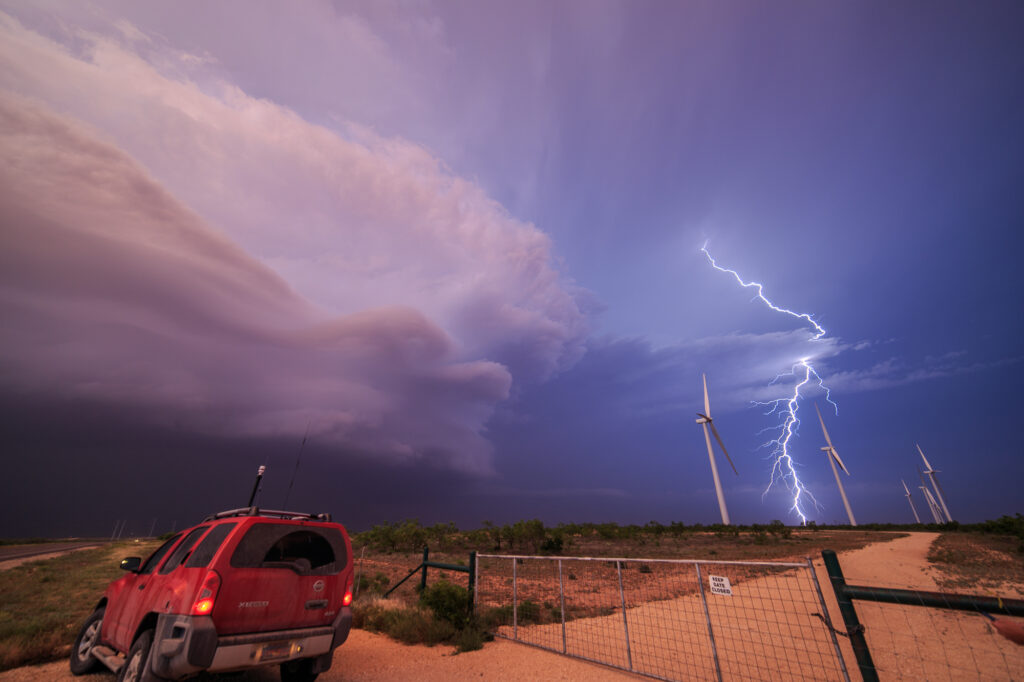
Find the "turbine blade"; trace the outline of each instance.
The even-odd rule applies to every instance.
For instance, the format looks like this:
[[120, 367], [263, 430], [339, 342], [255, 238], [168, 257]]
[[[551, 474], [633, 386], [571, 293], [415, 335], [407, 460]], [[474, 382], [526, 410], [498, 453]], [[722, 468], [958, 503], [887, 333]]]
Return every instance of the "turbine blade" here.
[[838, 453], [834, 448], [830, 448], [830, 454], [836, 461], [842, 469], [848, 476], [850, 473], [840, 457]]
[[712, 421], [708, 423], [715, 438], [718, 443], [731, 467], [733, 468], [735, 474], [738, 476], [738, 472], [730, 457], [718, 432]]
[[706, 374], [702, 374], [703, 382], [703, 393], [705, 409], [705, 416], [710, 417], [710, 408], [708, 391], [707, 387]]
[[825, 439], [829, 447], [832, 448], [832, 443], [830, 437], [824, 424], [822, 416], [818, 407], [817, 403], [815, 403], [815, 408], [819, 419]]
[[914, 443], [919, 452], [925, 464], [927, 470], [931, 470], [932, 467], [924, 455], [922, 450], [919, 445], [919, 444]]
[[906, 485], [904, 480], [902, 479], [901, 478], [901, 482], [905, 490], [906, 495], [909, 497], [910, 495], [909, 490]]

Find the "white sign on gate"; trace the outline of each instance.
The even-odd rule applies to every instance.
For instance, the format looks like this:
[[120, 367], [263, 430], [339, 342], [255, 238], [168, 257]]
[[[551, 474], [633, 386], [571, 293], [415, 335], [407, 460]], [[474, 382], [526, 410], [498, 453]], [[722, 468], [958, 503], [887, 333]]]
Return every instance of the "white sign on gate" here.
[[732, 596], [732, 592], [730, 582], [728, 577], [711, 575], [709, 577], [710, 589], [713, 594]]

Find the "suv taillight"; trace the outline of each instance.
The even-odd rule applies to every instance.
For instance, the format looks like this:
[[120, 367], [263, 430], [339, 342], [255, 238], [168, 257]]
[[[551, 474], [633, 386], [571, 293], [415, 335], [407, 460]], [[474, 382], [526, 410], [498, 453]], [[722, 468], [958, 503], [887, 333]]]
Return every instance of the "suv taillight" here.
[[346, 584], [346, 587], [342, 602], [342, 606], [348, 606], [352, 603], [353, 597], [353, 578], [350, 576]]
[[191, 615], [199, 616], [208, 615], [212, 612], [215, 600], [220, 586], [221, 580], [219, 575], [216, 571], [211, 569], [207, 572], [198, 595], [191, 609]]

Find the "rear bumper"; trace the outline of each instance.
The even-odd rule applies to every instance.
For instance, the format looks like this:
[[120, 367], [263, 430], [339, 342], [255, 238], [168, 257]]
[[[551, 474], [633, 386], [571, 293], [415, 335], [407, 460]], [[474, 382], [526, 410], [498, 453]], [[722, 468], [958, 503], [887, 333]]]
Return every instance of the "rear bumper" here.
[[222, 672], [271, 665], [302, 658], [321, 658], [318, 666], [322, 672], [330, 668], [330, 652], [346, 640], [351, 628], [352, 616], [350, 607], [343, 607], [330, 626], [235, 635], [218, 636], [212, 620], [209, 616], [196, 617], [184, 615], [161, 614], [158, 619], [152, 647], [151, 666], [154, 673], [162, 677], [174, 679], [203, 671]]

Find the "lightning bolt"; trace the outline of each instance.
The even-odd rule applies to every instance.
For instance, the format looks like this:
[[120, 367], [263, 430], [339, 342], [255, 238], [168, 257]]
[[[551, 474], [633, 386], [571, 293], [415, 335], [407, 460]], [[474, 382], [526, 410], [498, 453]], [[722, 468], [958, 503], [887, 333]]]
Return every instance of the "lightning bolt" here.
[[[792, 395], [765, 402], [754, 401], [755, 405], [768, 407], [767, 415], [779, 415], [779, 424], [764, 430], [773, 432], [777, 435], [760, 447], [769, 448], [772, 465], [770, 481], [762, 496], [766, 495], [776, 485], [784, 486], [794, 498], [790, 510], [800, 518], [802, 524], [806, 525], [808, 519], [805, 505], [808, 500], [817, 509], [820, 505], [799, 477], [796, 464], [791, 453], [791, 441], [799, 429], [800, 421], [798, 414], [803, 389], [809, 385], [821, 389], [825, 394], [826, 399], [838, 413], [838, 405], [831, 399], [830, 391], [811, 363], [812, 358], [804, 357], [794, 363], [789, 371], [777, 375], [768, 385], [774, 385], [787, 377], [793, 377], [794, 383]], [[757, 288], [756, 297], [772, 310], [806, 321], [814, 330], [813, 340], [819, 340], [826, 335], [826, 330], [810, 315], [779, 307], [765, 296], [763, 284], [753, 281], [745, 282], [736, 271], [720, 266], [710, 254], [705, 243], [701, 250], [715, 269], [732, 275], [743, 288]]]
[[774, 311], [786, 314], [796, 318], [806, 320], [815, 330], [816, 334], [813, 338], [816, 340], [820, 339], [826, 335], [826, 331], [811, 315], [804, 313], [798, 313], [794, 311], [777, 306], [764, 295], [763, 290], [763, 285], [757, 281], [745, 282], [735, 270], [724, 268], [718, 265], [707, 249], [707, 243], [705, 243], [701, 250], [707, 258], [710, 264], [717, 270], [731, 274], [736, 279], [739, 284], [745, 288], [757, 288], [757, 293], [756, 298], [758, 298]]

